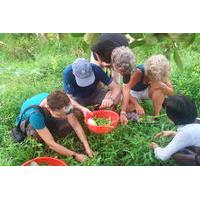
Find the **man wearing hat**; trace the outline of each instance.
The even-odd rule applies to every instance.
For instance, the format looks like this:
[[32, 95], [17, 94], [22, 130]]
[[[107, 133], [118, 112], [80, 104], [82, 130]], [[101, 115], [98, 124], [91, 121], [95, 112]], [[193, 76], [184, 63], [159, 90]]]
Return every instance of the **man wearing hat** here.
[[[117, 104], [119, 100], [121, 90], [119, 85], [115, 82], [98, 66], [94, 64], [83, 58], [77, 58], [74, 63], [67, 66], [64, 71], [64, 90], [66, 93], [80, 104], [84, 106], [95, 105], [99, 104], [101, 106], [98, 108], [107, 108], [112, 107], [112, 106]], [[101, 82], [109, 87], [108, 88], [108, 89], [103, 88], [99, 88], [98, 85]]]

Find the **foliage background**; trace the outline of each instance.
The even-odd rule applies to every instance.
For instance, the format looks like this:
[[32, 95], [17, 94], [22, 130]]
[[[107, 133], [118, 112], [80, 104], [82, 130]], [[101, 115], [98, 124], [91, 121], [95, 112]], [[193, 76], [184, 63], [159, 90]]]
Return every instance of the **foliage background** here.
[[[33, 34], [23, 34], [0, 34], [0, 132], [0, 165], [20, 165], [27, 160], [39, 156], [54, 156], [63, 159], [71, 165], [164, 165], [176, 165], [173, 161], [162, 162], [155, 159], [153, 153], [148, 146], [151, 141], [154, 140], [154, 134], [163, 130], [176, 128], [168, 121], [166, 117], [161, 118], [156, 125], [146, 124], [136, 124], [130, 121], [128, 127], [119, 126], [118, 129], [111, 134], [102, 136], [98, 136], [91, 133], [85, 128], [91, 147], [97, 152], [97, 156], [82, 164], [75, 161], [71, 158], [66, 158], [55, 153], [50, 150], [44, 145], [33, 140], [29, 139], [22, 144], [13, 143], [8, 133], [15, 123], [15, 119], [24, 100], [40, 92], [50, 92], [53, 90], [63, 88], [62, 79], [62, 72], [64, 68], [78, 57], [90, 58], [90, 49], [91, 41], [84, 40], [83, 34], [60, 34], [60, 40], [56, 39], [55, 34], [48, 34], [48, 38], [44, 38]], [[135, 34], [133, 36], [134, 42], [130, 45], [137, 57], [138, 63], [143, 63], [150, 55], [154, 54], [165, 53], [170, 60], [173, 68], [172, 75], [172, 80], [176, 93], [188, 95], [196, 102], [199, 112], [200, 108], [200, 92], [199, 88], [200, 84], [200, 61], [199, 57], [200, 47], [200, 35], [196, 33], [192, 42], [192, 36], [185, 34], [164, 35], [144, 34], [139, 34], [137, 38]], [[75, 135], [72, 132], [66, 139], [58, 141], [67, 147], [83, 153], [83, 149]], [[151, 102], [142, 102], [149, 114], [151, 114]], [[169, 139], [160, 139], [155, 141], [162, 145], [168, 144]], [[141, 43], [133, 45], [136, 41]]]

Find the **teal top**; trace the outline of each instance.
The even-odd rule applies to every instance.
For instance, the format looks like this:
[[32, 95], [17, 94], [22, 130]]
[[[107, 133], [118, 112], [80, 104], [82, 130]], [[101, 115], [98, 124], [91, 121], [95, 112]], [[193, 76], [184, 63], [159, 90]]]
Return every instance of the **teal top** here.
[[[28, 120], [29, 117], [29, 122], [32, 127], [37, 130], [39, 130], [45, 128], [45, 118], [39, 109], [40, 108], [30, 108], [30, 109], [26, 111], [24, 115], [22, 117], [22, 121], [24, 120]], [[20, 120], [21, 116], [21, 115], [25, 109], [33, 105], [40, 105], [40, 103], [50, 94], [46, 93], [40, 93], [26, 100], [23, 104], [21, 108], [20, 113], [16, 120], [16, 124], [17, 126]]]

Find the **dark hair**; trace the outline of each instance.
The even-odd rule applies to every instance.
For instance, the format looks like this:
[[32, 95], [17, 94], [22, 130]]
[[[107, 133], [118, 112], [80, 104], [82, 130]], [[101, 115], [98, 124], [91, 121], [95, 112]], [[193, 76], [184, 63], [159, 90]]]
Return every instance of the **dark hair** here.
[[176, 124], [174, 125], [181, 125], [193, 123], [197, 117], [197, 109], [195, 104], [190, 98], [186, 96], [179, 95], [177, 96], [171, 96], [166, 99], [164, 103], [164, 105], [166, 109], [167, 116]]
[[[119, 46], [120, 45], [115, 42], [109, 40], [105, 40], [103, 41], [98, 43], [92, 46], [94, 47], [90, 48], [92, 49], [93, 53], [97, 53], [101, 60], [102, 61], [106, 62], [107, 63], [111, 63], [111, 56], [112, 52], [115, 48]], [[96, 56], [95, 55], [95, 60], [97, 60]]]
[[62, 109], [64, 107], [69, 105], [70, 101], [70, 100], [66, 93], [65, 93], [62, 91], [58, 90], [53, 92], [47, 97], [47, 103], [51, 110], [54, 110], [52, 111]]
[[[118, 47], [123, 46], [128, 46], [128, 41], [125, 35], [121, 33], [101, 33], [99, 37], [99, 42], [94, 45], [93, 46], [91, 49], [93, 52], [93, 53], [97, 53], [101, 60], [107, 63], [111, 63], [111, 55], [113, 50]], [[97, 60], [96, 56], [94, 56], [95, 60]]]

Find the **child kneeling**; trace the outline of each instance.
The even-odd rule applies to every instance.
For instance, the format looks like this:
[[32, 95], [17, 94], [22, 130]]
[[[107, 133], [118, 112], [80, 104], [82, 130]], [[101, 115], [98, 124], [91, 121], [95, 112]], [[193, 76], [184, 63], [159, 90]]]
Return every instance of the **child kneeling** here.
[[163, 136], [174, 136], [173, 140], [164, 148], [159, 147], [159, 145], [153, 142], [149, 146], [154, 149], [155, 156], [156, 158], [164, 161], [170, 159], [172, 156], [180, 165], [200, 165], [200, 123], [197, 119], [197, 110], [194, 102], [191, 101], [189, 97], [183, 96], [172, 96], [166, 99], [165, 105], [166, 111], [168, 117], [174, 124], [178, 126], [177, 132], [171, 131], [164, 131], [156, 135], [156, 138]]

